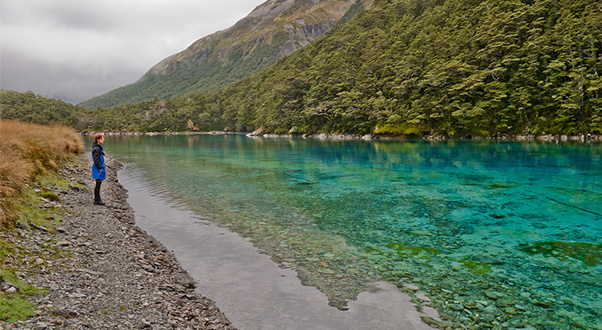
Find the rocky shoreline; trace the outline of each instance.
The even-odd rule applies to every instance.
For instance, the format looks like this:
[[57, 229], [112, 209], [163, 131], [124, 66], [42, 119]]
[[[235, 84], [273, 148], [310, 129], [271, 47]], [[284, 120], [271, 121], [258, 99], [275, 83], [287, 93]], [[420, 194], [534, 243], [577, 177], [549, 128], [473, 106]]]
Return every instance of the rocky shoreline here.
[[33, 187], [53, 191], [61, 200], [57, 202], [45, 201], [44, 208], [62, 209], [64, 213], [62, 222], [47, 227], [31, 224], [23, 226], [8, 234], [10, 240], [16, 240], [23, 249], [10, 262], [12, 267], [18, 269], [17, 275], [25, 282], [36, 287], [46, 289], [47, 293], [32, 296], [32, 301], [36, 306], [36, 315], [28, 319], [12, 323], [0, 321], [0, 329], [235, 329], [214, 303], [196, 292], [194, 281], [180, 265], [173, 254], [154, 238], [136, 226], [133, 210], [127, 202], [127, 191], [118, 183], [116, 173], [122, 166], [119, 162], [108, 159], [107, 164], [109, 176], [102, 187], [102, 196], [107, 206], [92, 205], [93, 183], [88, 166], [90, 157], [82, 154], [76, 162], [62, 168], [60, 174], [70, 182], [71, 189], [62, 189], [55, 187]]
[[[216, 131], [200, 132], [196, 131], [190, 132], [143, 132], [121, 131], [112, 131], [104, 132], [105, 135], [114, 135], [118, 136], [123, 135], [127, 136], [138, 135], [241, 135], [256, 138], [256, 137], [275, 138], [313, 138], [321, 140], [363, 140], [367, 141], [376, 140], [396, 140], [419, 139], [427, 141], [445, 141], [449, 140], [453, 141], [460, 140], [489, 141], [531, 142], [536, 142], [565, 143], [569, 142], [580, 143], [597, 143], [602, 142], [602, 135], [594, 134], [566, 135], [551, 134], [537, 135], [507, 135], [503, 134], [490, 137], [450, 137], [442, 135], [426, 135], [422, 137], [416, 137], [412, 138], [400, 136], [388, 136], [377, 134], [370, 134], [362, 135], [354, 134], [332, 133], [300, 134], [267, 134], [260, 130], [249, 133], [226, 131]], [[83, 133], [90, 135], [93, 133]]]

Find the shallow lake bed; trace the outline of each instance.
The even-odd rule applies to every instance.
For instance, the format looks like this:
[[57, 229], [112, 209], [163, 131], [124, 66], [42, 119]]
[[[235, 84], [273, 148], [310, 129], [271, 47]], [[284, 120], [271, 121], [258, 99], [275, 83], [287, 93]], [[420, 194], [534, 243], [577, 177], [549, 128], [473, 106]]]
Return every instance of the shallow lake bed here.
[[167, 196], [197, 216], [241, 235], [283, 269], [294, 270], [302, 283], [316, 287], [326, 296], [329, 304], [343, 310], [374, 282], [385, 281], [410, 294], [418, 305], [436, 307], [444, 321], [453, 324], [486, 324], [490, 326], [552, 328], [601, 328], [602, 293], [602, 269], [599, 252], [602, 239], [602, 145], [559, 144], [536, 142], [446, 141], [325, 141], [310, 139], [250, 139], [243, 136], [135, 136], [107, 138], [107, 152], [130, 166], [141, 181], [147, 180], [157, 195]]

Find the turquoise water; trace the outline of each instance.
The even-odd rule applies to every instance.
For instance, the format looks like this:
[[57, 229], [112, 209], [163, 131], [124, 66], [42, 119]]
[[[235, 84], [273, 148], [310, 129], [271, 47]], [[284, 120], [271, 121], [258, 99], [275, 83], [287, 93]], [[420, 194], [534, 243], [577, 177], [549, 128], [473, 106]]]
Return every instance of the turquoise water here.
[[404, 284], [414, 284], [433, 301], [427, 302], [414, 298], [418, 304], [430, 304], [442, 314], [448, 326], [485, 328], [602, 329], [602, 145], [456, 141], [325, 141], [313, 139], [255, 139], [238, 136], [195, 135], [191, 136], [144, 136], [108, 137], [105, 143], [107, 154], [133, 166], [157, 188], [198, 214], [252, 239], [253, 243], [283, 266], [294, 268], [304, 284], [315, 286], [328, 296], [331, 305], [344, 309], [347, 301], [366, 289], [368, 283], [383, 279], [414, 295]]

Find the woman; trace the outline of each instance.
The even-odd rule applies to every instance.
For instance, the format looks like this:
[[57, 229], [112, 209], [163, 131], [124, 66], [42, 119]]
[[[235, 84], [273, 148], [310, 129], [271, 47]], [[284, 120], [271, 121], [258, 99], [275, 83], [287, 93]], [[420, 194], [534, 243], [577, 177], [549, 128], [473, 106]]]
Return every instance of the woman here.
[[100, 196], [100, 190], [102, 182], [106, 179], [106, 169], [104, 159], [105, 152], [103, 151], [104, 147], [102, 145], [104, 142], [104, 134], [97, 133], [94, 137], [94, 142], [92, 148], [92, 157], [93, 161], [92, 170], [92, 177], [96, 180], [96, 184], [94, 192], [94, 205], [105, 205]]

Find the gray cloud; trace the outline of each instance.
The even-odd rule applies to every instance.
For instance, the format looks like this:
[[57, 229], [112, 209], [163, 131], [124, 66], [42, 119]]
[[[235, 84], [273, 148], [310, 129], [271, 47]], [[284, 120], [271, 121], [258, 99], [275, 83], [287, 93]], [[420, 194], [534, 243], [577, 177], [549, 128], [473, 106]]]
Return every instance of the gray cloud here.
[[105, 0], [88, 1], [74, 0], [1, 0], [0, 5], [0, 88], [5, 90], [30, 91], [43, 96], [76, 102], [80, 102], [127, 84], [133, 83], [154, 65], [163, 59], [184, 49], [196, 40], [209, 34], [229, 27], [252, 11], [262, 0]]
[[0, 72], [0, 87], [5, 90], [30, 91], [43, 96], [76, 103], [97, 96], [99, 92], [106, 91], [131, 83], [140, 76], [140, 70], [133, 69], [123, 63], [118, 63], [108, 68], [93, 63], [89, 65], [85, 63], [73, 64], [45, 61], [27, 54], [14, 51], [7, 50], [2, 52], [2, 68]]

